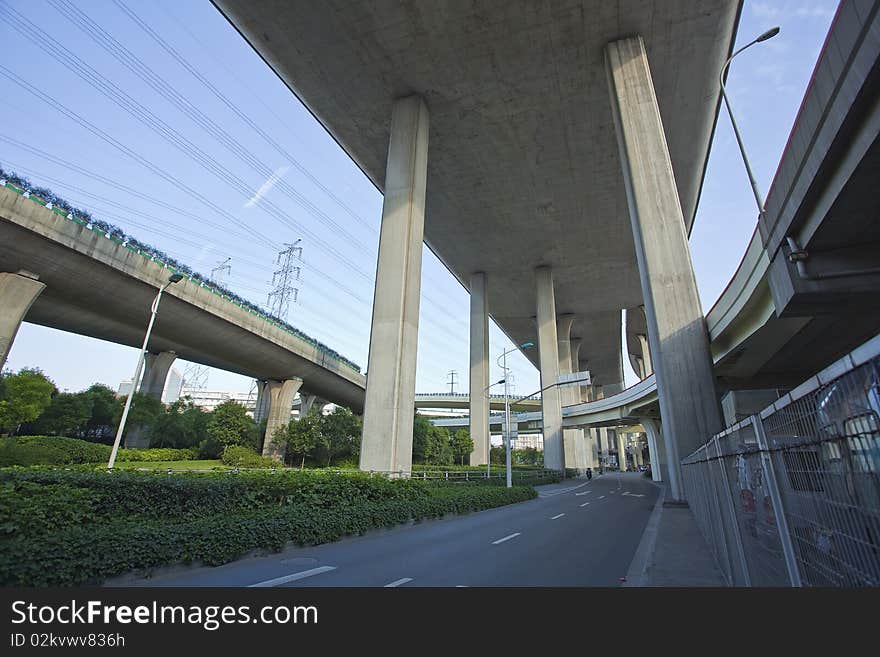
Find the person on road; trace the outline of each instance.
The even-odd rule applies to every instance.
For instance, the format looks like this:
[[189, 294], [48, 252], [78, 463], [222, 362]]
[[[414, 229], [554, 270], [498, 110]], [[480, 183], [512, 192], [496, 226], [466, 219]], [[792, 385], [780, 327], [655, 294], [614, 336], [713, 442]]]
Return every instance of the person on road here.
[[586, 471], [586, 473], [588, 480], [591, 480], [592, 476], [592, 470], [591, 468], [587, 468]]

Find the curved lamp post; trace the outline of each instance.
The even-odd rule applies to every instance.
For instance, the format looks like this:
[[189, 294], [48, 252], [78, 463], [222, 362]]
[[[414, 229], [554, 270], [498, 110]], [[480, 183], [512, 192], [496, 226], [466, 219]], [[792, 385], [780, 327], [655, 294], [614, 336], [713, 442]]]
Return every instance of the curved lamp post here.
[[150, 336], [157, 313], [159, 302], [164, 291], [171, 285], [182, 280], [183, 275], [176, 273], [169, 276], [168, 280], [159, 290], [151, 306], [151, 314], [146, 333], [132, 381], [132, 386], [125, 404], [107, 467], [111, 470], [114, 466], [117, 454], [134, 394], [137, 389], [144, 365], [146, 352]]
[[727, 60], [721, 70], [719, 77], [721, 90], [734, 131], [743, 159], [759, 211], [759, 215], [764, 213], [764, 204], [748, 159], [738, 127], [733, 115], [724, 82], [724, 76], [733, 58], [748, 48], [760, 42], [765, 41], [777, 35], [780, 31], [780, 27], [775, 27], [760, 35], [755, 39], [733, 53]]

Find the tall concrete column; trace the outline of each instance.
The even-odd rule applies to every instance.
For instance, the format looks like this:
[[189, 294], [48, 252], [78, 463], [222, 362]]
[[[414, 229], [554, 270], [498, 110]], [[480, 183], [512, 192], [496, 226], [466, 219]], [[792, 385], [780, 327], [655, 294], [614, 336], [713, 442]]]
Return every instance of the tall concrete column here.
[[559, 361], [557, 335], [555, 300], [552, 271], [549, 267], [539, 267], [535, 269], [536, 289], [536, 314], [542, 399], [542, 407], [544, 442], [544, 462], [546, 468], [560, 470], [565, 467], [565, 460], [562, 427], [562, 415], [559, 388], [556, 384], [559, 373]]
[[146, 352], [145, 357], [145, 364], [143, 377], [140, 386], [139, 391], [155, 398], [161, 400], [165, 386], [168, 374], [177, 357], [175, 351], [164, 351], [157, 353]]
[[626, 443], [624, 432], [617, 430], [618, 458], [619, 467], [622, 472], [625, 472], [627, 468]]
[[268, 418], [270, 401], [269, 388], [269, 381], [265, 380], [256, 380], [257, 396], [254, 411], [254, 419], [257, 424], [261, 423], [264, 419]]
[[702, 444], [721, 428], [721, 415], [716, 391], [708, 337], [692, 267], [685, 224], [643, 40], [636, 36], [609, 43], [605, 51], [611, 101], [645, 307], [649, 341], [664, 427], [663, 435], [670, 464], [670, 490], [672, 499], [683, 499], [680, 472], [680, 459]]
[[306, 415], [314, 408], [321, 410], [327, 405], [328, 401], [313, 394], [305, 393], [300, 392], [300, 407], [299, 412], [301, 418]]
[[651, 358], [650, 346], [647, 335], [643, 334], [636, 334], [641, 348], [642, 355], [641, 360], [644, 371], [643, 379], [645, 378], [653, 373], [653, 368]]
[[485, 273], [477, 272], [472, 275], [470, 281], [470, 358], [469, 381], [469, 430], [473, 445], [473, 450], [470, 456], [470, 465], [484, 465], [489, 462], [490, 444], [489, 419], [490, 408], [489, 399], [489, 335], [487, 282]]
[[[559, 374], [572, 374], [572, 356], [570, 332], [574, 319], [574, 315], [562, 315], [557, 318], [557, 329], [559, 368]], [[581, 470], [586, 467], [586, 462], [583, 443], [583, 431], [576, 429], [563, 429], [563, 439], [565, 459], [565, 467]], [[560, 386], [559, 393], [561, 406], [568, 406], [578, 403], [578, 386]]]
[[386, 166], [385, 187], [370, 340], [360, 469], [367, 471], [411, 471], [417, 348], [428, 143], [428, 112], [423, 100], [417, 95], [395, 100], [392, 110], [390, 140]]
[[640, 422], [645, 429], [648, 441], [649, 455], [651, 466], [652, 480], [656, 482], [663, 481], [663, 472], [668, 466], [662, 453], [662, 444], [660, 423], [654, 419], [648, 418], [642, 418]]
[[20, 271], [16, 273], [0, 272], [0, 372], [4, 366], [13, 342], [21, 323], [33, 303], [46, 286], [37, 280], [37, 276], [28, 272]]
[[284, 445], [274, 439], [275, 432], [280, 428], [287, 425], [291, 420], [291, 412], [294, 398], [302, 384], [302, 379], [296, 377], [282, 381], [268, 381], [266, 386], [269, 399], [269, 408], [262, 452], [263, 456], [275, 459], [279, 462], [283, 460], [285, 450]]

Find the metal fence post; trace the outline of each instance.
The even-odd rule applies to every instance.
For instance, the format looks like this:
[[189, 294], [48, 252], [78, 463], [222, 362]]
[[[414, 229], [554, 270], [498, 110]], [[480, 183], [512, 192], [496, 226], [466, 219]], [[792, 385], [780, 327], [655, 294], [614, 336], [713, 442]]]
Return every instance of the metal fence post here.
[[735, 504], [731, 492], [719, 441], [717, 434], [714, 439], [717, 456], [724, 486], [732, 523], [734, 536], [736, 543], [737, 550], [745, 582], [745, 586], [751, 587], [751, 580], [749, 568], [742, 540], [738, 518], [736, 513]]
[[787, 570], [792, 587], [803, 587], [802, 582], [782, 499], [779, 489], [774, 466], [761, 416], [757, 414], [752, 416], [752, 420], [759, 448], [764, 477], [767, 483]]

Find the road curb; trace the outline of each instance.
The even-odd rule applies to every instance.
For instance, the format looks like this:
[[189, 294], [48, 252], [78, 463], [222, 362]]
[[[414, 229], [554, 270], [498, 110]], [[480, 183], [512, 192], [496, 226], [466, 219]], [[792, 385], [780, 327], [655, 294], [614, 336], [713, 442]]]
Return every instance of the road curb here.
[[642, 537], [626, 575], [626, 581], [621, 585], [627, 587], [643, 587], [648, 586], [648, 569], [652, 563], [655, 550], [658, 531], [663, 512], [666, 489], [664, 485], [653, 482], [660, 490], [651, 515], [643, 533]]

